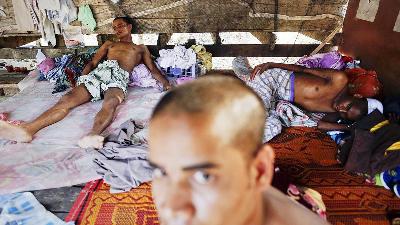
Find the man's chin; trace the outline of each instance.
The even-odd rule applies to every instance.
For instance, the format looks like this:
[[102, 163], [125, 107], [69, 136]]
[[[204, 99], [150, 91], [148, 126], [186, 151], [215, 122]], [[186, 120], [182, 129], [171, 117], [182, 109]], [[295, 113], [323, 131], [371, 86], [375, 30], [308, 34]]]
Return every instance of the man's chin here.
[[165, 220], [161, 222], [161, 225], [198, 225], [200, 224], [196, 223], [192, 220], [186, 220], [174, 219], [170, 219], [172, 220], [165, 221]]

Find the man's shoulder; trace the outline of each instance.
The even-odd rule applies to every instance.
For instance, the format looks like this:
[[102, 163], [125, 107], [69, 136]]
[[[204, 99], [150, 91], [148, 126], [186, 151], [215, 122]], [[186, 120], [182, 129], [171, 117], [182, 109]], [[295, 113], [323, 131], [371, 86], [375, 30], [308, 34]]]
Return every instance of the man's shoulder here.
[[278, 223], [271, 223], [274, 224], [278, 224], [315, 225], [328, 225], [329, 223], [320, 218], [315, 213], [308, 209], [291, 199], [289, 197], [273, 187], [270, 187], [264, 194], [264, 201], [267, 206], [268, 212], [263, 212], [268, 216]]
[[107, 40], [101, 45], [107, 47], [112, 45], [116, 43], [110, 40]]

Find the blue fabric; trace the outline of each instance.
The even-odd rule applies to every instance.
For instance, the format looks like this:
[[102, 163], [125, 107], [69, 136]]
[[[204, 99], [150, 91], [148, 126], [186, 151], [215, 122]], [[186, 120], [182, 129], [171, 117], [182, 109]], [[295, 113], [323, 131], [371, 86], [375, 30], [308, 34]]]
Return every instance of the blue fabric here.
[[71, 222], [67, 223], [58, 218], [46, 210], [43, 205], [41, 205], [33, 195], [32, 193], [28, 192], [22, 193], [16, 193], [12, 194], [0, 195], [0, 224], [9, 225], [72, 225], [75, 223]]

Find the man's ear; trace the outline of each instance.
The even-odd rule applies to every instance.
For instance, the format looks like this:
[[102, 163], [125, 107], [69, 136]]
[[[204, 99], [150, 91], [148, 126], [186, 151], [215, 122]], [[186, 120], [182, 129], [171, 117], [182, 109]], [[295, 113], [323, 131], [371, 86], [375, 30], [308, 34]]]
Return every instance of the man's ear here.
[[275, 154], [273, 149], [270, 145], [266, 144], [264, 144], [258, 152], [255, 158], [254, 157], [253, 165], [255, 169], [256, 173], [256, 187], [262, 191], [266, 190], [270, 185], [271, 184], [274, 172], [274, 164]]

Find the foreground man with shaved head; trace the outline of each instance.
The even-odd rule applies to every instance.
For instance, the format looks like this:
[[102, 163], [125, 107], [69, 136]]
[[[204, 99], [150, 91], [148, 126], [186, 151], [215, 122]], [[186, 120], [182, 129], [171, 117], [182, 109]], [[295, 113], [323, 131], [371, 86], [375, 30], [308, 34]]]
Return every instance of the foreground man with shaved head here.
[[218, 75], [204, 77], [175, 89], [165, 95], [155, 108], [150, 125], [149, 141], [150, 155], [150, 162], [154, 166], [153, 195], [159, 214], [161, 224], [177, 225], [190, 224], [218, 225], [223, 224], [235, 225], [298, 224], [310, 225], [327, 223], [307, 209], [299, 204], [294, 202], [271, 185], [274, 168], [274, 153], [271, 147], [262, 143], [265, 117], [265, 113], [262, 101], [254, 92], [237, 78]]

